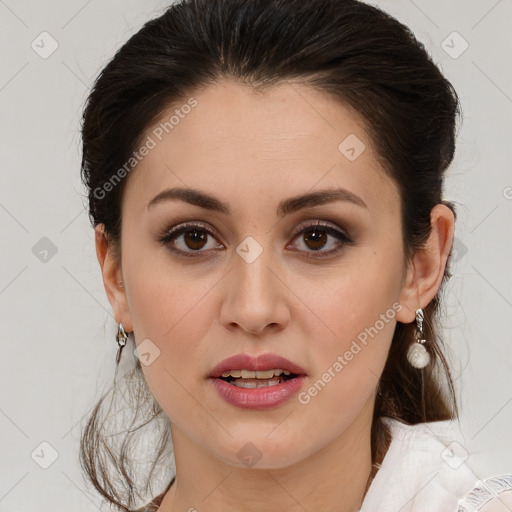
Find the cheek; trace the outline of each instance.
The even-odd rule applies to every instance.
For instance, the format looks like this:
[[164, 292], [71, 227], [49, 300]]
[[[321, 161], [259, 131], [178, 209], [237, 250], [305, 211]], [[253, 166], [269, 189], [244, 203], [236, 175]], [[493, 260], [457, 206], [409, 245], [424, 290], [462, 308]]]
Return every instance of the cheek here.
[[164, 254], [143, 254], [143, 249], [127, 253], [123, 263], [123, 273], [126, 280], [127, 298], [136, 338], [137, 345], [148, 340], [157, 347], [160, 356], [150, 365], [145, 368], [148, 374], [154, 374], [163, 371], [163, 366], [173, 375], [181, 377], [186, 370], [186, 362], [192, 361], [200, 349], [200, 340], [205, 339], [212, 324], [212, 304], [209, 295], [219, 278], [194, 276], [191, 270], [181, 270], [179, 266], [170, 264], [168, 256]]
[[126, 281], [127, 298], [136, 336], [140, 339], [149, 338], [162, 345], [162, 349], [178, 337], [178, 333], [185, 329], [191, 339], [195, 339], [194, 332], [207, 324], [207, 318], [199, 312], [208, 305], [207, 295], [215, 283], [213, 276], [208, 277], [207, 273], [199, 271], [196, 266], [177, 263], [166, 248], [149, 239], [139, 243], [134, 233], [127, 229], [124, 240], [126, 249], [123, 255], [123, 275]]
[[390, 249], [359, 251], [357, 258], [346, 258], [344, 263], [321, 279], [302, 279], [297, 282], [297, 294], [307, 299], [308, 310], [301, 321], [301, 329], [307, 331], [307, 339], [311, 340], [311, 359], [316, 378], [334, 383], [328, 387], [332, 390], [324, 395], [324, 399], [347, 404], [353, 402], [358, 393], [369, 394], [376, 385], [386, 360], [396, 324], [396, 313], [402, 308], [398, 302], [402, 271], [399, 251], [390, 259]]
[[374, 325], [381, 315], [386, 313], [398, 299], [400, 295], [402, 272], [402, 254], [391, 246], [372, 244], [372, 247], [351, 249], [336, 267], [329, 268], [321, 275], [317, 273], [307, 277], [305, 273], [293, 285], [297, 295], [304, 298], [304, 302], [311, 313], [306, 316], [312, 319], [316, 317], [316, 333], [322, 339], [336, 341], [355, 337], [366, 328]]
[[[210, 361], [203, 361], [197, 356], [205, 351], [200, 341], [208, 338], [208, 331], [212, 325], [212, 305], [208, 298], [208, 293], [215, 283], [205, 282], [199, 279], [194, 280], [181, 274], [171, 275], [167, 272], [159, 271], [157, 266], [148, 265], [143, 272], [139, 266], [133, 269], [128, 289], [130, 311], [136, 336], [137, 350], [141, 359], [144, 376], [153, 395], [168, 417], [178, 425], [202, 424], [205, 420], [201, 407], [190, 407], [194, 401], [190, 395], [192, 375], [201, 379], [208, 369], [203, 366]], [[148, 348], [158, 356], [151, 358], [151, 363], [145, 366], [143, 355]], [[128, 275], [129, 264], [125, 267]]]
[[310, 350], [311, 374], [307, 386], [298, 398], [301, 404], [306, 406], [305, 412], [309, 418], [317, 412], [322, 410], [322, 424], [328, 424], [345, 429], [352, 419], [358, 415], [374, 394], [386, 362], [396, 323], [396, 306], [382, 294], [382, 290], [373, 287], [373, 295], [367, 296], [359, 285], [352, 293], [344, 293], [340, 288], [334, 291], [328, 304], [317, 312], [335, 334], [325, 335], [326, 329], [319, 329], [317, 335], [310, 335], [314, 341]]

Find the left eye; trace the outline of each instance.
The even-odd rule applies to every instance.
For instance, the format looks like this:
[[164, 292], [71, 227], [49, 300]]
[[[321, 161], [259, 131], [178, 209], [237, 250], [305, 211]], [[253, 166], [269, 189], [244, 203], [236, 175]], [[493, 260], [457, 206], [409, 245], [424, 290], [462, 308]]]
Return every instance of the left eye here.
[[[351, 240], [344, 232], [332, 226], [318, 223], [304, 227], [295, 234], [294, 239], [302, 236], [299, 240], [308, 248], [315, 252], [321, 253], [321, 256], [335, 254], [341, 250], [345, 244], [350, 244]], [[321, 250], [328, 242], [329, 237], [334, 238], [333, 248]]]
[[[298, 249], [307, 253], [319, 253], [320, 257], [340, 252], [345, 244], [350, 244], [351, 240], [344, 232], [332, 226], [319, 223], [315, 223], [304, 227], [294, 233], [293, 239], [299, 239], [300, 243], [307, 249]], [[216, 235], [210, 229], [198, 224], [184, 224], [166, 231], [159, 241], [177, 254], [189, 257], [194, 257], [198, 253], [207, 252], [207, 250], [215, 248], [215, 244], [208, 248], [208, 237], [216, 238]], [[328, 244], [329, 238], [333, 239], [334, 248], [328, 249], [321, 249]], [[217, 244], [217, 248], [223, 248], [223, 244]], [[310, 257], [319, 257], [317, 256], [307, 256]]]

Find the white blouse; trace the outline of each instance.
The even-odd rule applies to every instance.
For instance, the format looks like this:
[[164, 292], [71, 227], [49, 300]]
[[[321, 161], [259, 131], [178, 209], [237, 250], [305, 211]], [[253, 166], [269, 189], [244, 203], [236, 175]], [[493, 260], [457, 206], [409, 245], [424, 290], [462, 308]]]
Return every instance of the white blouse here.
[[359, 512], [457, 512], [461, 510], [473, 510], [469, 508], [459, 508], [459, 502], [472, 490], [482, 483], [464, 462], [469, 455], [464, 446], [464, 439], [457, 422], [450, 420], [416, 424], [411, 426], [388, 417], [381, 417], [392, 433], [392, 440], [380, 468], [371, 484]]

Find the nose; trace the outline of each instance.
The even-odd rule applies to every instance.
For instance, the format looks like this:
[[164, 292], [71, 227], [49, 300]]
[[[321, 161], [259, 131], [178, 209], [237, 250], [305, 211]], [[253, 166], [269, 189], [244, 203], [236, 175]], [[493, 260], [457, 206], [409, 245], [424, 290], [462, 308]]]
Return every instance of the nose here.
[[245, 257], [244, 252], [233, 254], [233, 267], [227, 278], [227, 283], [225, 287], [225, 294], [220, 313], [220, 322], [229, 330], [240, 329], [247, 333], [260, 336], [267, 331], [277, 332], [285, 328], [290, 318], [290, 312], [287, 298], [290, 294], [283, 271], [272, 260], [271, 249], [267, 246], [254, 260]]

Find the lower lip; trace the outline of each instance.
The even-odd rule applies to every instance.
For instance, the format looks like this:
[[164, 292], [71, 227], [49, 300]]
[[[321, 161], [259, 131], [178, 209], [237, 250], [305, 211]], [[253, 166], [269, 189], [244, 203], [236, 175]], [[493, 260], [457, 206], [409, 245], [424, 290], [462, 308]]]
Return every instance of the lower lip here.
[[298, 392], [306, 378], [304, 374], [276, 385], [257, 388], [245, 388], [234, 386], [219, 378], [210, 378], [216, 390], [225, 401], [234, 406], [246, 409], [255, 409], [259, 410], [268, 409], [279, 406], [288, 400]]

